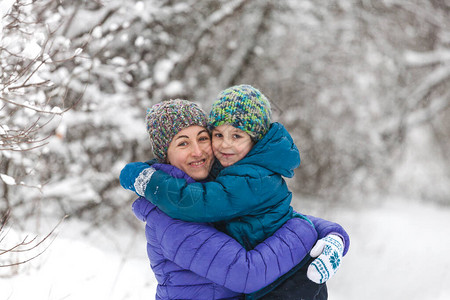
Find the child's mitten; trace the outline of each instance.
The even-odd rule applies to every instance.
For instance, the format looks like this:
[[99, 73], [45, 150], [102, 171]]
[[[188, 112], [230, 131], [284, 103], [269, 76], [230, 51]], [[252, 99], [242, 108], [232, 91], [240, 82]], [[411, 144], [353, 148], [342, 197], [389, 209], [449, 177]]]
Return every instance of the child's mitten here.
[[152, 175], [155, 171], [155, 169], [151, 167], [146, 163], [140, 162], [134, 162], [126, 165], [122, 170], [120, 174], [120, 183], [123, 188], [136, 192], [140, 196], [145, 196], [145, 190], [148, 183]]
[[307, 277], [312, 281], [318, 284], [324, 283], [334, 275], [337, 271], [340, 265], [343, 254], [344, 247], [342, 239], [338, 235], [330, 234], [324, 238], [320, 239], [311, 250], [310, 255], [313, 257], [317, 257], [309, 266], [307, 272]]

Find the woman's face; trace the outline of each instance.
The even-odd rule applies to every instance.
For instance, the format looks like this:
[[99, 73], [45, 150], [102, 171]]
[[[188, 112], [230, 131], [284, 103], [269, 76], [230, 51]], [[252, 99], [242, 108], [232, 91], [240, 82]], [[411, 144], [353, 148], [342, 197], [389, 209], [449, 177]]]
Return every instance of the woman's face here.
[[168, 163], [180, 169], [192, 178], [197, 181], [205, 179], [208, 175], [211, 169], [214, 158], [211, 146], [211, 141], [209, 133], [204, 127], [193, 125], [182, 130], [177, 133], [169, 144], [167, 155]]

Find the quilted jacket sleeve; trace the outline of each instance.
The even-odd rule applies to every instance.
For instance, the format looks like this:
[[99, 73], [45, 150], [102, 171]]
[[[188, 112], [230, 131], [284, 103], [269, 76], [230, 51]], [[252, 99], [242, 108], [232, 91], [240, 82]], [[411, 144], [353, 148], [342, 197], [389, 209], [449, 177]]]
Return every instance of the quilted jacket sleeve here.
[[318, 235], [318, 239], [320, 239], [332, 233], [337, 234], [343, 238], [344, 244], [344, 250], [343, 255], [345, 256], [348, 251], [350, 244], [350, 240], [349, 236], [345, 230], [342, 226], [336, 223], [322, 219], [317, 217], [311, 216], [308, 215], [307, 218], [312, 221], [317, 231]]
[[279, 175], [273, 174], [265, 176], [257, 171], [242, 174], [219, 176], [215, 181], [204, 183], [199, 182], [188, 184], [185, 179], [175, 178], [168, 174], [162, 171], [156, 171], [149, 182], [145, 191], [145, 197], [167, 214], [173, 218], [194, 222], [214, 222], [233, 219], [233, 218], [249, 214], [256, 208], [262, 209], [276, 205], [279, 200], [275, 197], [268, 197], [267, 194], [284, 188], [284, 181]]
[[[186, 222], [173, 219], [160, 212], [157, 220], [153, 220], [155, 226], [160, 226], [158, 239], [164, 256], [183, 268], [193, 272], [233, 291], [240, 293], [251, 293], [266, 286], [291, 269], [305, 257], [317, 239], [317, 232], [306, 220], [298, 218], [291, 219], [273, 235], [257, 246], [252, 250], [247, 252], [236, 240], [206, 224]], [[135, 204], [142, 206], [139, 210], [143, 211], [155, 206], [142, 198], [144, 202]], [[135, 214], [137, 209], [133, 207]]]

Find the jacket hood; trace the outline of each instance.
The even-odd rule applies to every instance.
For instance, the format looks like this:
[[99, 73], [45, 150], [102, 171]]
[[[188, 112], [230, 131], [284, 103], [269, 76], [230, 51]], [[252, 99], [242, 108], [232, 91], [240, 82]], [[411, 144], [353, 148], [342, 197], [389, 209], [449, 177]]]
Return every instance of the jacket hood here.
[[234, 165], [253, 164], [263, 167], [273, 172], [289, 178], [293, 177], [294, 173], [294, 169], [300, 165], [300, 156], [299, 151], [291, 136], [283, 125], [277, 122], [271, 124], [269, 131], [266, 134], [260, 141], [256, 143], [246, 157], [239, 161]]

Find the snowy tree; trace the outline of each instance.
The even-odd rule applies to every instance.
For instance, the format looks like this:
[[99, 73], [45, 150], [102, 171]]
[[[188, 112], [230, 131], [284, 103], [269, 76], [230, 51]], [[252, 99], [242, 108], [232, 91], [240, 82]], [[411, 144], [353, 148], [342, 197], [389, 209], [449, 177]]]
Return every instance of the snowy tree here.
[[[0, 265], [3, 275], [14, 275], [18, 270], [19, 266], [34, 259], [45, 251], [53, 231], [43, 237], [35, 236], [18, 237], [15, 233], [23, 224], [16, 220], [17, 215], [29, 217], [38, 215], [34, 199], [27, 197], [29, 189], [42, 190], [42, 178], [36, 172], [40, 155], [45, 151], [45, 146], [53, 136], [61, 135], [56, 129], [62, 115], [75, 104], [68, 102], [66, 96], [68, 79], [56, 73], [56, 66], [74, 59], [80, 51], [72, 51], [69, 46], [70, 41], [56, 34], [61, 24], [61, 14], [57, 12], [53, 1], [15, 1], [7, 0], [0, 3], [0, 167], [0, 215], [2, 216], [0, 226]], [[10, 228], [13, 223], [15, 229]]]
[[56, 72], [57, 65], [73, 59], [77, 54], [68, 47], [69, 41], [55, 34], [61, 24], [61, 15], [55, 12], [54, 1], [2, 1], [0, 8], [1, 25], [0, 48], [0, 76], [1, 80], [0, 89], [0, 177], [0, 190], [2, 201], [0, 209], [3, 212], [24, 203], [24, 199], [17, 202], [11, 194], [16, 193], [14, 187], [21, 186], [41, 188], [39, 177], [35, 172], [38, 158], [49, 138], [59, 133], [54, 130], [61, 115], [74, 105], [67, 101], [65, 84], [68, 80]]
[[[329, 199], [352, 196], [353, 190], [362, 195], [378, 190], [389, 191], [393, 186], [392, 176], [405, 152], [405, 140], [410, 130], [418, 126], [438, 127], [434, 141], [442, 150], [438, 160], [443, 159], [450, 146], [442, 136], [447, 131], [442, 120], [448, 118], [449, 97], [448, 92], [449, 7], [442, 1], [432, 1], [423, 6], [421, 1], [406, 2], [398, 1], [330, 1], [326, 2], [308, 1], [290, 1], [287, 9], [272, 12], [273, 21], [265, 20], [269, 32], [261, 36], [253, 56], [242, 69], [240, 82], [255, 82], [275, 104], [280, 119], [290, 130], [300, 148], [303, 160], [302, 166], [296, 173], [296, 190], [313, 196], [322, 195]], [[440, 191], [441, 198], [448, 197], [449, 189]], [[448, 183], [448, 172], [441, 170]]]
[[[28, 204], [45, 202], [50, 214], [81, 216], [99, 223], [103, 220], [127, 220], [130, 204], [134, 197], [119, 186], [118, 175], [125, 163], [152, 158], [144, 121], [146, 109], [160, 100], [179, 97], [199, 102], [206, 111], [220, 90], [233, 84], [248, 83], [260, 89], [271, 100], [276, 119], [286, 125], [301, 150], [302, 164], [290, 185], [298, 194], [329, 199], [365, 199], [359, 196], [376, 191], [392, 192], [397, 167], [405, 162], [405, 155], [412, 146], [408, 141], [413, 128], [426, 128], [438, 161], [448, 162], [449, 44], [449, 8], [445, 1], [361, 1], [357, 0], [335, 1], [250, 1], [246, 0], [222, 1], [87, 1], [2, 1], [2, 88], [0, 172], [1, 180], [2, 208], [22, 205], [32, 212], [37, 206]], [[433, 199], [448, 199], [448, 188], [443, 184]], [[449, 181], [449, 173], [439, 169], [444, 184]], [[21, 21], [27, 25], [20, 31], [16, 28]], [[34, 186], [38, 189], [27, 189], [20, 185]]]

